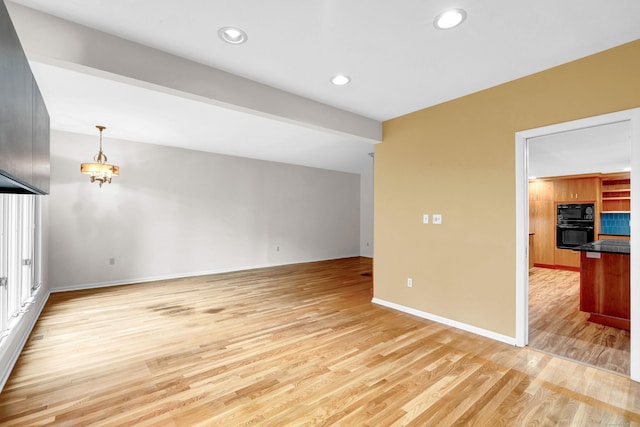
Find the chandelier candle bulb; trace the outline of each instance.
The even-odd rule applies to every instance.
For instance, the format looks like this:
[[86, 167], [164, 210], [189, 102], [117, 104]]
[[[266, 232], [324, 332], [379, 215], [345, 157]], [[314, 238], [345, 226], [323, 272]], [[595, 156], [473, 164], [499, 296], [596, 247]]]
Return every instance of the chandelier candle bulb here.
[[108, 164], [108, 159], [102, 149], [102, 132], [106, 127], [98, 125], [96, 127], [100, 133], [100, 139], [99, 152], [94, 158], [95, 163], [82, 163], [80, 169], [81, 173], [89, 176], [91, 182], [98, 182], [100, 187], [106, 182], [111, 184], [113, 176], [119, 176], [119, 166]]

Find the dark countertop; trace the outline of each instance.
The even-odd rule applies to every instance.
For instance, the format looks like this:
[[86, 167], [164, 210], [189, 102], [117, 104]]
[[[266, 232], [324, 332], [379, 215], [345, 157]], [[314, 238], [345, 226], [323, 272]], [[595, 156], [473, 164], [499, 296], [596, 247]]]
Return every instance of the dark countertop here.
[[572, 249], [576, 251], [606, 253], [617, 254], [630, 255], [630, 248], [629, 241], [625, 240], [620, 240], [604, 239], [582, 245]]

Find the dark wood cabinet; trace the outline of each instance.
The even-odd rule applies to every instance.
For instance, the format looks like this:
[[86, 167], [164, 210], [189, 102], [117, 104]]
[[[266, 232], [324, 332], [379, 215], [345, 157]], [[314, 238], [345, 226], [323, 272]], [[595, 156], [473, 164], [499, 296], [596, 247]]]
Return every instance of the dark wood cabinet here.
[[589, 321], [627, 330], [630, 330], [630, 256], [618, 254], [581, 252], [580, 301], [580, 310], [590, 314]]
[[7, 11], [4, 2], [0, 2], [0, 174], [4, 177], [16, 182], [23, 188], [35, 193], [47, 193], [49, 189], [49, 117], [41, 95], [31, 72], [30, 67]]

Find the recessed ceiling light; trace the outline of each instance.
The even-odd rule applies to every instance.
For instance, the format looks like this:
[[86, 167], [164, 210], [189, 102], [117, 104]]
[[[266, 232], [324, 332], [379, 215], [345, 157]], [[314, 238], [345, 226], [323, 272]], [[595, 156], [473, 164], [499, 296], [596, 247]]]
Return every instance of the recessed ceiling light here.
[[234, 27], [223, 27], [218, 30], [218, 34], [221, 39], [226, 42], [232, 44], [241, 44], [247, 41], [248, 38], [246, 33], [242, 30], [238, 28]]
[[466, 12], [461, 9], [450, 9], [441, 13], [435, 18], [434, 22], [434, 26], [438, 29], [442, 29], [442, 30], [455, 28], [460, 25], [466, 18]]
[[332, 84], [339, 86], [345, 85], [349, 83], [351, 79], [349, 78], [351, 77], [341, 74], [333, 76], [330, 80]]

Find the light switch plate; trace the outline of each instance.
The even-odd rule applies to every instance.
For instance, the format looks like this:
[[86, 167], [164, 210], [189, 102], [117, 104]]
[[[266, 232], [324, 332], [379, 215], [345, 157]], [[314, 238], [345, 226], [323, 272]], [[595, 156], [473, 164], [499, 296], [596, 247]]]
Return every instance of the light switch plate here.
[[429, 214], [424, 214], [423, 217], [423, 224], [429, 224]]
[[442, 224], [442, 215], [440, 214], [434, 214], [433, 217], [433, 224]]

